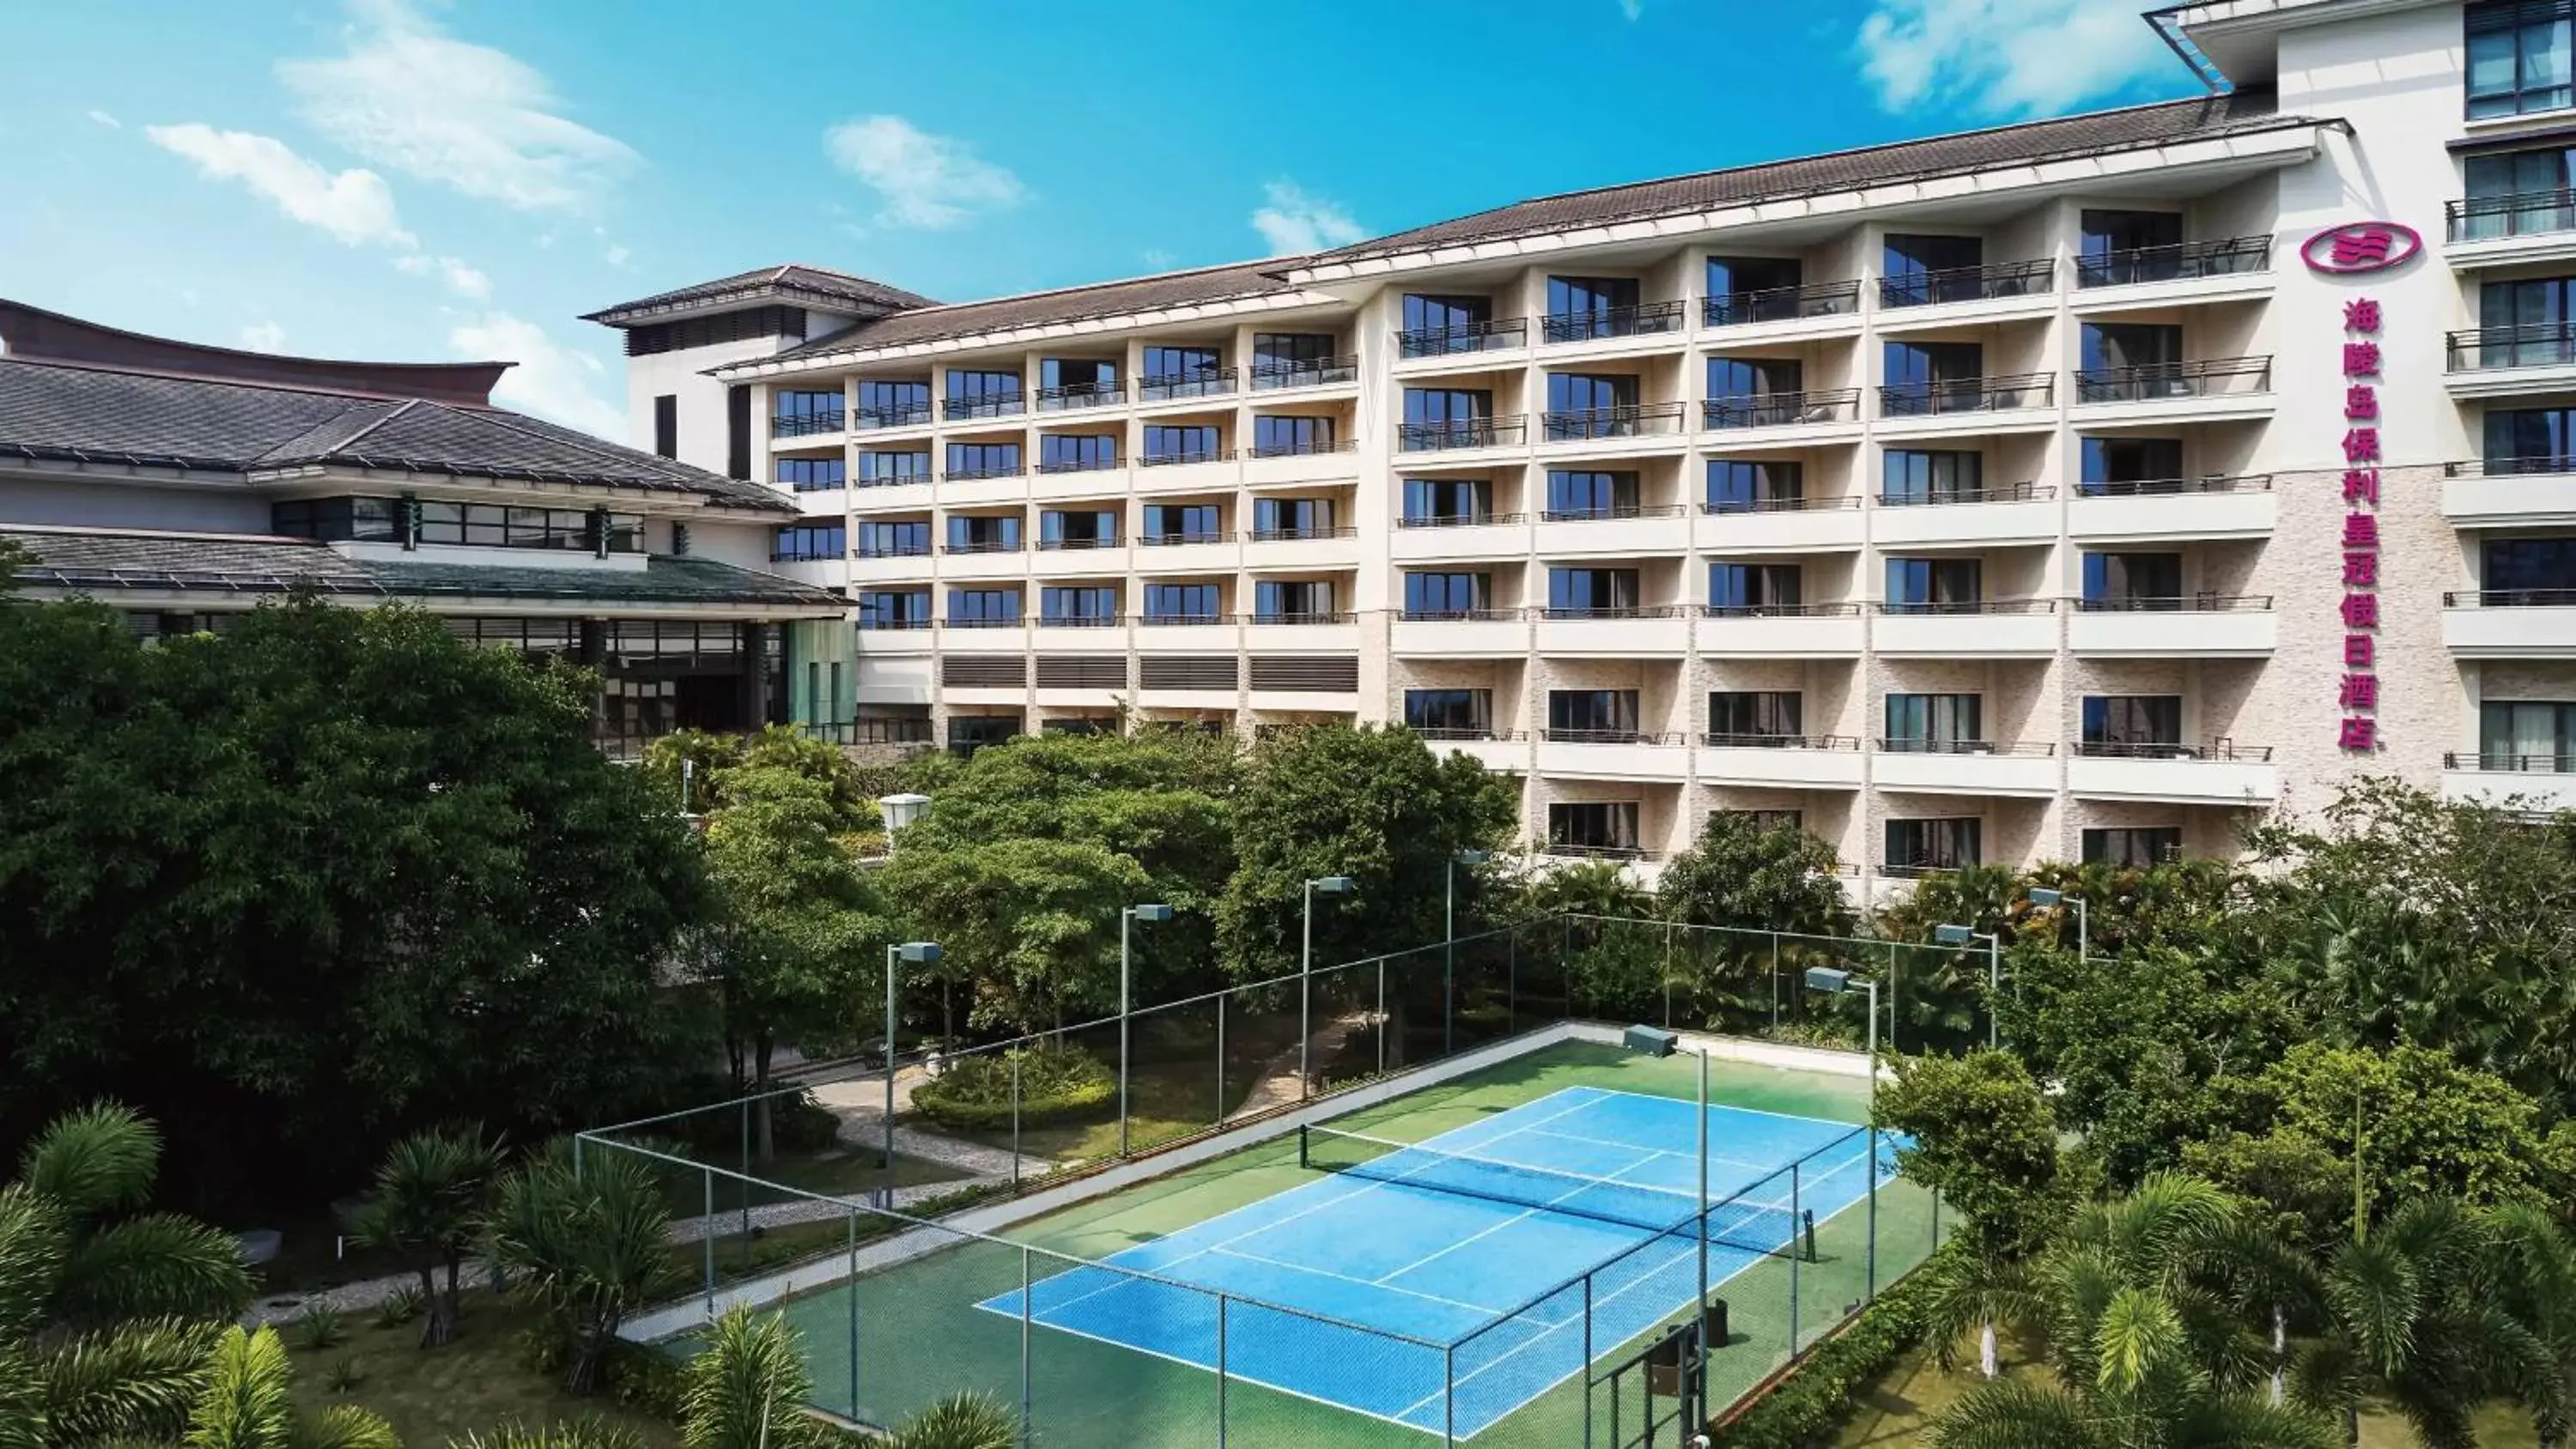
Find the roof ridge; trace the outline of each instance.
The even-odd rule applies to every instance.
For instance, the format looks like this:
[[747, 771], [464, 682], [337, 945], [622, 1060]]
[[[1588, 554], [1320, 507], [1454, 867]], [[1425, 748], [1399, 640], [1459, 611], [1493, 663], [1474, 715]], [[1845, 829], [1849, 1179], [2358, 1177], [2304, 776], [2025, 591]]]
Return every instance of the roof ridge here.
[[247, 379], [155, 368], [126, 366], [92, 361], [0, 354], [0, 365], [15, 365], [131, 377], [141, 377], [186, 384], [373, 402], [418, 401], [399, 394], [357, 391], [260, 379]]
[[[1299, 254], [1264, 258], [1248, 259], [1161, 272], [1118, 277], [1061, 287], [1039, 289], [965, 301], [932, 303], [926, 306], [903, 309], [897, 314], [911, 319], [926, 314], [1091, 291], [1238, 269], [1271, 267], [1286, 268], [1321, 254]], [[1272, 275], [1264, 271], [1255, 275]]]

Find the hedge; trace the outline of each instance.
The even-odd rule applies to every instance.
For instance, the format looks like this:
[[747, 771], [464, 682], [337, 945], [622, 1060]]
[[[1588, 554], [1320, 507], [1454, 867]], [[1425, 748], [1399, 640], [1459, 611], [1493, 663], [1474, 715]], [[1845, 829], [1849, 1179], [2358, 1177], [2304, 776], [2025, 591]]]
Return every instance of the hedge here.
[[1854, 1415], [1863, 1394], [1922, 1340], [1950, 1249], [1945, 1247], [1864, 1309], [1844, 1330], [1817, 1347], [1764, 1394], [1711, 1434], [1712, 1449], [1819, 1449]]
[[1015, 1069], [1019, 1096], [1015, 1118], [1022, 1127], [1044, 1125], [1100, 1107], [1115, 1098], [1117, 1088], [1106, 1067], [1086, 1053], [1073, 1048], [1043, 1046], [949, 1060], [935, 1079], [914, 1089], [912, 1105], [936, 1123], [959, 1130], [994, 1130], [1008, 1127], [1014, 1120], [1013, 1092]]

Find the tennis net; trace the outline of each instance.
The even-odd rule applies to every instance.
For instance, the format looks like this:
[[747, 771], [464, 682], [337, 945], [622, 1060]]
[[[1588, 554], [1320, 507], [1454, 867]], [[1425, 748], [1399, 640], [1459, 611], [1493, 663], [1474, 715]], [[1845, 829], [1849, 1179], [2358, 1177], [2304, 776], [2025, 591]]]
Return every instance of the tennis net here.
[[1712, 1243], [1770, 1255], [1798, 1251], [1803, 1240], [1801, 1217], [1790, 1200], [1762, 1201], [1735, 1197], [1701, 1208], [1697, 1194], [1376, 1138], [1310, 1123], [1300, 1129], [1300, 1165], [1316, 1170], [1607, 1222], [1654, 1234], [1691, 1233], [1695, 1218]]

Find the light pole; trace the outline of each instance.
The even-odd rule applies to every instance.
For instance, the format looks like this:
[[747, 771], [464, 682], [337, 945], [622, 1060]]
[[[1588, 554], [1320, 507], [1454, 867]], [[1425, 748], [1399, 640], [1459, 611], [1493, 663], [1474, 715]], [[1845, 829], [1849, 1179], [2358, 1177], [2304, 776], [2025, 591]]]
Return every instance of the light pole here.
[[2046, 888], [2032, 888], [2026, 892], [2028, 901], [2034, 906], [2046, 908], [2062, 907], [2063, 903], [2072, 902], [2079, 917], [2079, 966], [2087, 959], [2089, 954], [2089, 909], [2085, 898], [2058, 889]]
[[1445, 952], [1444, 956], [1443, 1057], [1449, 1055], [1454, 1048], [1453, 1024], [1456, 1005], [1454, 994], [1454, 916], [1457, 867], [1482, 865], [1492, 860], [1492, 853], [1485, 850], [1463, 849], [1454, 852], [1444, 870], [1445, 885], [1444, 930]]
[[1314, 897], [1319, 891], [1327, 896], [1349, 894], [1354, 887], [1351, 878], [1344, 876], [1329, 876], [1304, 882], [1303, 901], [1303, 942], [1301, 951], [1301, 1029], [1299, 1048], [1301, 1098], [1312, 1093], [1312, 1078], [1310, 1073], [1312, 912]]
[[1120, 1156], [1125, 1157], [1129, 1150], [1129, 1072], [1131, 980], [1130, 957], [1130, 924], [1137, 920], [1157, 923], [1169, 921], [1173, 913], [1171, 905], [1158, 903], [1129, 906], [1122, 910], [1119, 994], [1120, 1029], [1119, 1062]]
[[1994, 933], [1978, 932], [1967, 925], [1942, 924], [1935, 926], [1934, 935], [1937, 943], [1962, 947], [1980, 939], [1986, 942], [1989, 950], [1989, 1047], [1999, 1046], [2000, 970], [1999, 940]]
[[916, 793], [904, 792], [881, 797], [878, 801], [886, 831], [888, 860], [892, 860], [898, 833], [913, 823], [926, 809], [930, 803], [928, 796]]
[[886, 1071], [883, 1126], [884, 1163], [886, 1182], [884, 1207], [892, 1209], [895, 1171], [894, 1139], [897, 1014], [897, 986], [898, 962], [917, 964], [935, 964], [942, 959], [942, 948], [934, 942], [916, 941], [888, 945], [886, 956], [884, 1012]]
[[1843, 994], [1856, 985], [1866, 990], [1868, 1002], [1867, 1056], [1870, 1112], [1869, 1136], [1868, 1217], [1865, 1280], [1867, 1297], [1875, 1298], [1876, 1242], [1877, 1126], [1875, 1118], [1875, 1093], [1878, 1076], [1876, 1057], [1878, 1014], [1878, 984], [1874, 978], [1853, 978], [1850, 973], [1827, 967], [1814, 967], [1805, 972], [1808, 988], [1829, 995]]

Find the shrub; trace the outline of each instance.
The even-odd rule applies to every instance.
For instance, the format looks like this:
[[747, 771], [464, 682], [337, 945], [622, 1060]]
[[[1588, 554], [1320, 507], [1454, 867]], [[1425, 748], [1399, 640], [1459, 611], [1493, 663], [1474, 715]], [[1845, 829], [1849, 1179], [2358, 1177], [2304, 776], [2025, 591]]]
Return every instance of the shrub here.
[[772, 1098], [772, 1133], [775, 1146], [781, 1151], [820, 1152], [835, 1146], [842, 1119], [815, 1101], [809, 1091]]
[[1814, 1449], [1828, 1443], [1859, 1406], [1861, 1395], [1923, 1338], [1943, 1256], [1957, 1250], [1947, 1247], [1882, 1295], [1838, 1334], [1815, 1348], [1780, 1381], [1711, 1434], [1712, 1449]]
[[366, 1376], [364, 1361], [355, 1354], [339, 1356], [325, 1371], [324, 1382], [326, 1389], [333, 1394], [345, 1395], [352, 1392], [363, 1384]]
[[305, 1347], [312, 1350], [324, 1350], [337, 1345], [345, 1338], [345, 1332], [338, 1309], [328, 1301], [315, 1301], [306, 1307], [296, 1321], [299, 1338]]
[[1116, 1087], [1105, 1065], [1080, 1050], [1056, 1045], [967, 1056], [948, 1062], [938, 1079], [920, 1085], [912, 1096], [913, 1106], [942, 1126], [968, 1130], [1006, 1127], [1013, 1119], [1013, 1085], [1016, 1066], [1019, 1095], [1017, 1118], [1022, 1126], [1042, 1125], [1098, 1107], [1115, 1097]]
[[398, 1327], [416, 1320], [425, 1307], [424, 1295], [416, 1284], [404, 1284], [394, 1290], [378, 1305], [375, 1315], [375, 1325], [384, 1328]]

